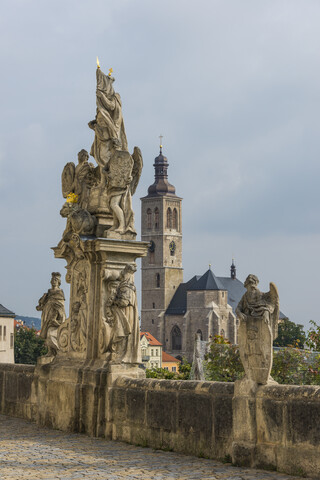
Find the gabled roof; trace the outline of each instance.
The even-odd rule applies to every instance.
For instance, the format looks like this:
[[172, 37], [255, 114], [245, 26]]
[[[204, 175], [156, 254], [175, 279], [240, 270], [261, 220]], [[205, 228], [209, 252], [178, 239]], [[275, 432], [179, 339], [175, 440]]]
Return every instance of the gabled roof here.
[[0, 317], [14, 317], [15, 315], [15, 313], [7, 309], [7, 308], [0, 304]]
[[226, 290], [224, 286], [220, 281], [214, 274], [210, 268], [205, 274], [200, 277], [197, 281], [189, 290]]
[[168, 362], [177, 363], [181, 363], [181, 361], [169, 354], [165, 352], [162, 352], [162, 362]]
[[[237, 278], [233, 279], [229, 277], [216, 277], [210, 269], [202, 276], [194, 276], [192, 279], [185, 283], [181, 283], [175, 293], [166, 311], [166, 315], [185, 315], [187, 308], [187, 291], [198, 290], [224, 290], [228, 291], [228, 303], [232, 308], [234, 313], [238, 304], [246, 290], [243, 283], [239, 280]], [[210, 288], [213, 284], [213, 279], [220, 288]], [[280, 310], [279, 319], [286, 318], [286, 316]], [[212, 276], [208, 273], [211, 272]]]
[[171, 315], [182, 315], [186, 313], [187, 299], [187, 291], [192, 289], [192, 285], [193, 287], [201, 276], [193, 276], [189, 281], [185, 283], [181, 283], [177, 289], [166, 311], [166, 314]]
[[156, 346], [162, 346], [162, 342], [161, 344], [156, 338], [151, 335], [151, 333], [147, 332], [140, 332], [140, 338], [141, 340], [142, 336], [145, 336], [149, 344], [149, 345]]

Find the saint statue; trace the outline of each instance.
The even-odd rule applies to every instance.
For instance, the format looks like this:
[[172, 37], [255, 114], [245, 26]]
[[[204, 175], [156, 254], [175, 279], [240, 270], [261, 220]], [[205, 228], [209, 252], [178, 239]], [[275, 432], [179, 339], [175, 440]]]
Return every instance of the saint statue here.
[[141, 363], [139, 341], [140, 337], [139, 330], [139, 318], [137, 304], [136, 289], [133, 280], [133, 275], [136, 270], [135, 266], [128, 264], [123, 270], [117, 279], [111, 279], [107, 280], [106, 289], [107, 298], [104, 306], [104, 310], [102, 320], [102, 327], [100, 343], [102, 353], [109, 353], [111, 363]]
[[64, 306], [65, 299], [63, 291], [60, 287], [61, 283], [61, 274], [58, 272], [52, 272], [51, 287], [39, 300], [37, 307], [36, 306], [37, 311], [42, 311], [41, 318], [41, 328], [40, 337], [45, 339], [45, 343], [48, 349], [48, 353], [47, 356], [54, 357], [57, 353], [58, 348], [59, 350], [57, 339], [57, 332], [60, 325], [64, 322], [66, 317], [65, 312], [65, 304]]
[[96, 75], [97, 80], [96, 97], [96, 105], [97, 107], [95, 120], [90, 121], [88, 125], [95, 132], [95, 136], [90, 153], [95, 159], [102, 169], [108, 163], [115, 148], [128, 152], [128, 147], [123, 118], [122, 113], [122, 107], [120, 95], [114, 91], [113, 86], [114, 78], [103, 73], [100, 68], [97, 68]]
[[246, 378], [260, 384], [266, 384], [272, 381], [270, 374], [272, 366], [273, 350], [273, 340], [278, 336], [279, 302], [279, 298], [277, 288], [274, 283], [270, 283], [270, 291], [266, 293], [259, 292], [258, 286], [259, 280], [255, 275], [249, 274], [244, 284], [247, 290], [241, 299], [236, 309], [237, 317], [240, 323], [238, 333], [238, 337], [240, 357], [244, 367]]

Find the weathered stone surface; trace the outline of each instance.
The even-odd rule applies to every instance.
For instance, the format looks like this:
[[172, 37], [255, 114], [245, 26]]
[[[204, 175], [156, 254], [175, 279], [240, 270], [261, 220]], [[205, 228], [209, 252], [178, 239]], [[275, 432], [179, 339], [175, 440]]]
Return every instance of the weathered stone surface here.
[[240, 322], [238, 333], [238, 340], [241, 360], [245, 371], [246, 379], [251, 380], [259, 384], [266, 384], [271, 381], [270, 376], [272, 365], [272, 350], [273, 340], [277, 337], [279, 312], [279, 298], [276, 286], [270, 282], [270, 291], [267, 293], [261, 293], [257, 287], [259, 280], [255, 275], [249, 274], [244, 284], [247, 290], [238, 304], [236, 311], [237, 316]]

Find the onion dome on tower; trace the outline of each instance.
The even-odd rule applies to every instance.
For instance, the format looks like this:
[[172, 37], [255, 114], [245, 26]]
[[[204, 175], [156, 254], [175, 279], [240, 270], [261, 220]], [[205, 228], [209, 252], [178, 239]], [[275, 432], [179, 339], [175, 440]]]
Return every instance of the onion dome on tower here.
[[175, 187], [168, 182], [168, 166], [169, 166], [167, 158], [162, 154], [162, 145], [160, 145], [160, 151], [159, 156], [155, 158], [154, 164], [155, 172], [155, 180], [153, 184], [148, 188], [148, 197], [170, 195], [175, 196]]

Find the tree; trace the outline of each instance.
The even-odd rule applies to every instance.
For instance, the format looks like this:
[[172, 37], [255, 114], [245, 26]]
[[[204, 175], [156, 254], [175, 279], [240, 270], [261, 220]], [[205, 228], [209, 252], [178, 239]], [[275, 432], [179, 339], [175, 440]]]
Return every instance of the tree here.
[[287, 318], [286, 318], [281, 322], [279, 323], [278, 330], [278, 337], [274, 340], [273, 345], [279, 347], [295, 346], [298, 344], [300, 349], [304, 349], [304, 344], [306, 340], [306, 336], [302, 326], [304, 325], [296, 324]]
[[212, 342], [210, 347], [210, 351], [206, 356], [206, 362], [205, 366], [207, 379], [213, 381], [217, 381], [232, 382], [243, 377], [244, 375], [244, 370], [240, 359], [239, 348], [223, 338], [223, 336], [217, 335], [212, 338]]
[[312, 320], [310, 320], [309, 324], [310, 322], [311, 327], [308, 331], [308, 335], [306, 343], [309, 348], [313, 350], [318, 351], [320, 352], [320, 326], [316, 324], [316, 322]]
[[33, 329], [22, 327], [15, 331], [15, 342], [14, 349], [15, 363], [22, 364], [36, 364], [37, 358], [47, 353], [47, 349], [44, 344], [44, 340], [36, 335], [36, 330], [32, 328]]
[[146, 377], [149, 378], [167, 379], [172, 380], [188, 380], [190, 377], [191, 365], [184, 357], [179, 367], [179, 372], [171, 372], [163, 368], [155, 368], [146, 370]]

